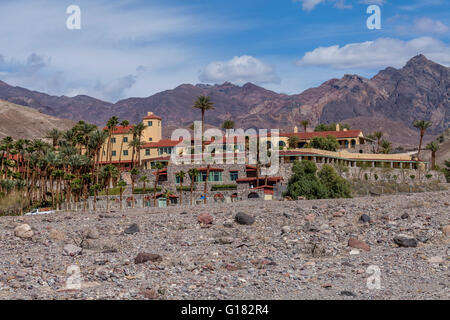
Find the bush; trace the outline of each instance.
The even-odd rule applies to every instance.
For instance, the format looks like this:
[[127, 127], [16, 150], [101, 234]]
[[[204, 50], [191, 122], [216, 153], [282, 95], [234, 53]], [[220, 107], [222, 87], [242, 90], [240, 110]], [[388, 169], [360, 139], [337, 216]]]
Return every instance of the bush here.
[[328, 192], [325, 186], [316, 175], [317, 168], [315, 163], [307, 160], [300, 161], [302, 162], [295, 161], [292, 170], [292, 175], [288, 182], [288, 185], [286, 195], [292, 197], [290, 198], [297, 199], [300, 195], [308, 199], [320, 199], [327, 198]]
[[343, 178], [339, 176], [332, 166], [328, 165], [324, 165], [321, 170], [318, 174], [320, 180], [327, 190], [327, 198], [351, 198], [351, 191], [350, 184]]
[[224, 184], [220, 185], [212, 185], [211, 190], [211, 191], [228, 190], [236, 190], [237, 188], [237, 184]]
[[13, 215], [21, 215], [23, 211], [27, 208], [28, 204], [28, 199], [23, 196], [23, 194], [16, 192], [12, 192], [7, 195], [0, 197], [0, 216]]
[[314, 137], [311, 141], [308, 147], [324, 150], [331, 151], [335, 151], [339, 148], [339, 144], [335, 136], [328, 135], [325, 139], [325, 137]]
[[[183, 186], [182, 191], [189, 191], [189, 192], [191, 191], [191, 187], [189, 186]], [[177, 191], [180, 191], [181, 187], [179, 186], [176, 187]], [[195, 185], [193, 188], [193, 191], [197, 190], [196, 189]]]

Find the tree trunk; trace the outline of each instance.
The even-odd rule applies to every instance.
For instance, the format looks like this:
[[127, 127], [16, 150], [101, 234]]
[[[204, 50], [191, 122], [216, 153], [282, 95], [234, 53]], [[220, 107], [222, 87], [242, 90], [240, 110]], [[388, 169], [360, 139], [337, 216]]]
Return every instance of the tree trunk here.
[[424, 134], [424, 131], [421, 131], [420, 136], [420, 140], [418, 154], [417, 156], [419, 162], [420, 161], [420, 157], [422, 142]]
[[209, 177], [210, 165], [207, 165], [206, 176], [204, 188], [204, 204], [208, 203], [207, 202], [207, 185]]

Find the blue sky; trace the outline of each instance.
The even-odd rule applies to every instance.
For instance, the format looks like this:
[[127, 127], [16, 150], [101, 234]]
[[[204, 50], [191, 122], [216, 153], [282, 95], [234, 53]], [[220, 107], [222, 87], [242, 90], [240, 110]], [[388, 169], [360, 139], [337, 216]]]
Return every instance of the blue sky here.
[[[1, 0], [0, 8], [0, 80], [16, 85], [57, 95], [69, 95], [86, 94], [112, 102], [131, 96], [146, 96], [187, 83], [221, 83], [228, 81], [238, 84], [252, 82], [275, 91], [294, 94], [332, 78], [355, 72], [368, 78], [387, 66], [399, 67], [419, 52], [439, 63], [450, 66], [450, 0], [416, 0], [404, 1], [382, 0], [279, 0], [275, 1], [237, 0], [220, 1], [214, 0], [167, 0], [163, 1], [135, 0], [82, 1], [70, 0]], [[382, 27], [379, 31], [366, 28], [367, 8], [372, 3], [381, 7]], [[81, 8], [81, 30], [68, 30], [66, 8], [73, 3]]]

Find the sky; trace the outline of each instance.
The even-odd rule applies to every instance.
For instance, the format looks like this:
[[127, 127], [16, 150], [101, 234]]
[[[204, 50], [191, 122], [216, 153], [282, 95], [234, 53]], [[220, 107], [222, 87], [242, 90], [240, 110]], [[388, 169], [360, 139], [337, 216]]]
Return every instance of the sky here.
[[[240, 85], [250, 82], [281, 93], [296, 94], [330, 79], [341, 77], [346, 74], [357, 74], [369, 78], [388, 66], [400, 68], [414, 55], [423, 54], [434, 61], [450, 67], [450, 0], [247, 0], [101, 0], [97, 1], [55, 0], [0, 0], [0, 79], [10, 84], [55, 95], [75, 96], [81, 94], [112, 102], [129, 97], [146, 97], [161, 91], [172, 89], [184, 83], [199, 83], [220, 84], [227, 81]], [[69, 30], [65, 22], [71, 15], [66, 12], [70, 5], [77, 5], [80, 9], [81, 29]], [[370, 5], [378, 5], [381, 11], [381, 29], [368, 29], [366, 21], [372, 15], [366, 11]]]

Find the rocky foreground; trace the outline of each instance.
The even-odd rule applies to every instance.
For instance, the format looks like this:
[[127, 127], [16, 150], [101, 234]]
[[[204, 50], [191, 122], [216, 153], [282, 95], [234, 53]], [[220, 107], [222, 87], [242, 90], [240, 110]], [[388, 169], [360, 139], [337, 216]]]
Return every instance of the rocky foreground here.
[[[19, 217], [0, 217], [0, 299], [450, 299], [449, 288], [450, 191], [443, 192], [371, 198], [285, 202], [245, 202], [187, 208], [179, 207], [121, 212], [60, 213], [49, 216]], [[378, 269], [381, 289], [375, 288]], [[77, 278], [77, 269], [80, 269], [81, 285]]]

